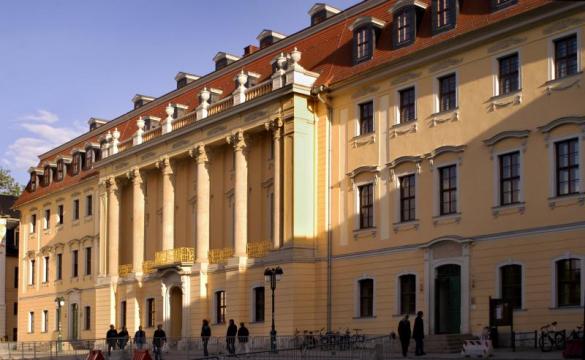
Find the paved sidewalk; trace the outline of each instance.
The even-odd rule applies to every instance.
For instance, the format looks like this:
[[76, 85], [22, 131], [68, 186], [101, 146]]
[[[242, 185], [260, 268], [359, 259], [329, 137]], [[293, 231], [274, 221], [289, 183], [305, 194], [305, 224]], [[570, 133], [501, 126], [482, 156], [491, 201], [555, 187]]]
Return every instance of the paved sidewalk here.
[[[520, 351], [514, 352], [510, 350], [494, 350], [494, 354], [490, 359], [507, 360], [552, 360], [563, 359], [561, 351], [556, 351], [545, 353], [538, 351]], [[408, 359], [423, 359], [427, 360], [442, 359], [482, 359], [479, 357], [463, 357], [461, 354], [455, 353], [449, 354], [428, 354], [424, 356], [415, 356], [409, 354]], [[401, 355], [395, 355], [393, 359], [402, 359]]]

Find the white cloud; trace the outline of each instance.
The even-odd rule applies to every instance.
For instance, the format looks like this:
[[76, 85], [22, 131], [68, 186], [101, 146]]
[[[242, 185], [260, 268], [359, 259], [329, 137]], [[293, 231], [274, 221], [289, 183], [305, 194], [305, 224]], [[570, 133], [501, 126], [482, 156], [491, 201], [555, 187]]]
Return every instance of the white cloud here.
[[54, 123], [58, 121], [59, 120], [57, 115], [49, 111], [41, 109], [42, 110], [37, 110], [36, 114], [31, 114], [23, 116], [21, 119], [25, 121], [35, 121], [49, 123]]

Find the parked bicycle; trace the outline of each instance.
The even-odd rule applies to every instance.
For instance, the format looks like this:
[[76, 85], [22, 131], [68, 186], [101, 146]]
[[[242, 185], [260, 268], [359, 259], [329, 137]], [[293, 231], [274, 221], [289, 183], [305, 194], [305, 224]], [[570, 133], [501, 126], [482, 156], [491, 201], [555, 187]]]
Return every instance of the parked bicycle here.
[[549, 352], [553, 350], [553, 349], [562, 350], [565, 348], [566, 338], [566, 330], [558, 331], [556, 330], [557, 322], [555, 321], [540, 328], [541, 331], [539, 341], [539, 345], [542, 352]]

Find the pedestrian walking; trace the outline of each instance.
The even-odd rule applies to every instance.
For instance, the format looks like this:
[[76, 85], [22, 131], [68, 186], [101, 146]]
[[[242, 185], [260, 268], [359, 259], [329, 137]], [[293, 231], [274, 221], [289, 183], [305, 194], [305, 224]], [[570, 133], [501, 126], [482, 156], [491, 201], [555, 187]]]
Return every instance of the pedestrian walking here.
[[204, 355], [205, 357], [209, 356], [208, 349], [208, 343], [211, 336], [211, 328], [210, 328], [208, 320], [205, 319], [202, 321], [201, 336], [203, 344]]
[[398, 331], [399, 337], [401, 344], [403, 357], [407, 357], [408, 349], [410, 341], [411, 335], [411, 328], [408, 314], [399, 322]]
[[248, 342], [249, 338], [249, 330], [244, 326], [246, 325], [242, 322], [241, 321], [237, 334], [240, 351], [241, 352], [245, 353], [249, 353], [249, 344]]
[[154, 332], [153, 337], [153, 351], [155, 355], [155, 360], [162, 360], [162, 354], [163, 348], [167, 340], [166, 335], [166, 334], [162, 328], [162, 324], [159, 324]]
[[116, 350], [116, 344], [118, 336], [118, 334], [114, 326], [115, 325], [110, 325], [110, 327], [106, 334], [106, 340], [108, 348], [108, 356], [111, 356], [111, 351], [112, 349]]
[[418, 311], [414, 323], [413, 327], [412, 336], [415, 341], [415, 356], [421, 356], [426, 354], [424, 351], [424, 332], [423, 315], [423, 311]]
[[238, 329], [233, 319], [229, 319], [229, 325], [227, 329], [226, 340], [227, 350], [230, 355], [235, 355], [235, 339], [237, 335]]
[[125, 326], [123, 326], [121, 330], [118, 334], [118, 345], [119, 349], [124, 350], [129, 340], [129, 334]]
[[141, 350], [144, 346], [146, 343], [146, 335], [141, 326], [140, 325], [134, 336], [134, 342], [137, 349]]

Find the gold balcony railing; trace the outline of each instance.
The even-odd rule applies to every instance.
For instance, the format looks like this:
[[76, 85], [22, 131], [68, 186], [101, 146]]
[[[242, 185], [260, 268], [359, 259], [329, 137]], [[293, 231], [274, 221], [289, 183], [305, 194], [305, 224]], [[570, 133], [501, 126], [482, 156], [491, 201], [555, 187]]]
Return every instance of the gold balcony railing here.
[[194, 263], [196, 256], [195, 254], [196, 252], [194, 248], [180, 247], [182, 248], [178, 248], [160, 251], [155, 253], [155, 258], [154, 263], [155, 267], [159, 267], [167, 265], [171, 265], [190, 264]]
[[126, 264], [122, 265], [119, 265], [119, 270], [118, 272], [120, 277], [125, 277], [129, 275], [133, 272], [133, 265], [131, 264]]
[[143, 273], [145, 274], [149, 274], [155, 272], [155, 261], [153, 260], [146, 260], [143, 262], [142, 269]]
[[271, 248], [271, 242], [267, 241], [256, 241], [254, 242], [249, 242], [247, 245], [247, 253], [249, 258], [259, 258], [264, 257], [268, 253]]
[[213, 249], [209, 250], [208, 257], [209, 263], [212, 264], [217, 264], [226, 263], [229, 258], [233, 257], [234, 252], [234, 248], [224, 248], [220, 249]]

